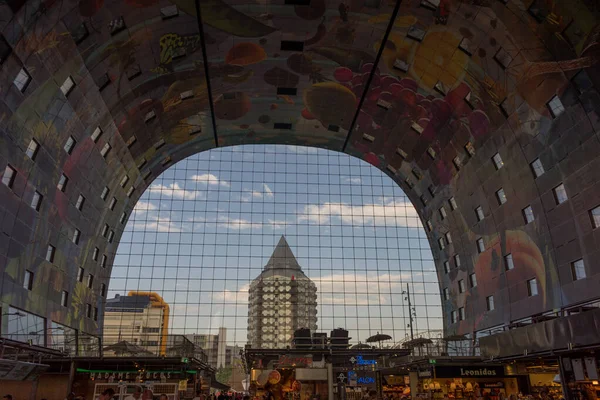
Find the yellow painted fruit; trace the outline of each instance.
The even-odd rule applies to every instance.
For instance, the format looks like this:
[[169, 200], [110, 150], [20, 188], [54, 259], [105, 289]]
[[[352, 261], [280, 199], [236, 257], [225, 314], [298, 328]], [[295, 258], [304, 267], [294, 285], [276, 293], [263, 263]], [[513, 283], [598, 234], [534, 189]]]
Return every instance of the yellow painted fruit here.
[[336, 82], [321, 82], [313, 85], [306, 89], [303, 96], [304, 103], [309, 112], [325, 126], [336, 125], [348, 130], [356, 108], [356, 97], [352, 91], [346, 87]]
[[411, 71], [417, 79], [421, 80], [420, 87], [433, 88], [439, 80], [448, 88], [454, 88], [464, 77], [467, 66], [470, 58], [464, 53], [457, 50], [460, 40], [457, 36], [450, 32], [446, 31], [435, 31], [428, 33], [416, 49], [414, 59], [411, 64]]

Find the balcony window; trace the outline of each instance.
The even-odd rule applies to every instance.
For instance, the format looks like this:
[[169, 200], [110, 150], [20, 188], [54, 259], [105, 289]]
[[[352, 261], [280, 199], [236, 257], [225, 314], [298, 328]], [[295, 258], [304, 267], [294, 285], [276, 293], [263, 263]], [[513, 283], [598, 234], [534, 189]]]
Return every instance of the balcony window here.
[[506, 204], [507, 200], [504, 190], [501, 188], [497, 191], [496, 192], [496, 197], [499, 204], [500, 205]]
[[533, 161], [530, 165], [532, 171], [535, 178], [539, 177], [545, 173], [545, 171], [540, 159], [538, 158]]
[[572, 277], [574, 281], [576, 280], [580, 280], [586, 278], [586, 274], [585, 267], [583, 259], [579, 259], [571, 263], [571, 267]]
[[504, 259], [505, 263], [505, 267], [506, 271], [508, 271], [514, 269], [515, 266], [514, 265], [513, 257], [511, 253], [505, 255]]
[[458, 254], [454, 256], [454, 259], [456, 268], [459, 268], [461, 265], [460, 257]]
[[446, 240], [446, 241], [448, 245], [452, 243], [452, 239], [451, 234], [450, 232], [446, 232], [445, 236]]
[[38, 152], [39, 148], [39, 143], [34, 139], [32, 139], [29, 144], [27, 149], [26, 150], [26, 154], [30, 159], [34, 160]]
[[16, 170], [8, 164], [5, 169], [4, 173], [2, 177], [2, 183], [8, 187], [8, 188], [12, 188], [13, 186], [16, 175]]
[[62, 192], [63, 192], [67, 189], [66, 188], [68, 181], [68, 177], [64, 174], [62, 174], [58, 181], [57, 188]]
[[443, 265], [444, 265], [444, 271], [447, 275], [449, 273], [450, 269], [450, 265], [448, 261], [445, 261]]
[[26, 69], [25, 68], [21, 68], [21, 69], [17, 75], [13, 82], [14, 84], [20, 92], [24, 92], [27, 88], [32, 79], [30, 75]]
[[68, 292], [66, 291], [62, 291], [61, 298], [61, 306], [63, 307], [67, 307], [68, 303]]
[[492, 158], [492, 160], [496, 169], [497, 170], [501, 169], [504, 165], [503, 161], [499, 153], [496, 153]]
[[55, 253], [55, 247], [51, 245], [48, 245], [47, 250], [46, 257], [46, 261], [47, 261], [51, 263], [54, 261]]
[[464, 320], [465, 318], [465, 311], [464, 307], [460, 307], [458, 310], [458, 317], [460, 321]]
[[81, 193], [78, 197], [76, 204], [76, 208], [81, 211], [85, 202], [85, 198]]
[[76, 228], [73, 234], [72, 241], [72, 242], [77, 245], [78, 244], [80, 239], [81, 231], [77, 229]]
[[444, 300], [449, 300], [450, 296], [448, 287], [443, 289], [443, 294]]
[[470, 287], [473, 288], [477, 286], [477, 280], [476, 275], [477, 274], [473, 273], [469, 275], [469, 277]]
[[485, 218], [483, 210], [481, 206], [478, 206], [475, 210], [477, 218], [478, 221], [482, 221]]
[[554, 196], [556, 204], [559, 205], [567, 201], [569, 199], [568, 198], [564, 184], [561, 183], [561, 184], [554, 188], [553, 191]]
[[30, 291], [32, 290], [34, 273], [26, 269], [24, 279], [23, 286], [26, 290]]
[[464, 280], [462, 279], [458, 281], [458, 287], [459, 293], [464, 293], [466, 289]]
[[485, 251], [485, 246], [484, 242], [482, 238], [479, 238], [476, 242], [477, 247], [478, 251], [478, 253], [481, 253]]
[[456, 210], [458, 208], [457, 205], [456, 201], [454, 197], [451, 197], [448, 201], [449, 204], [452, 211]]
[[531, 206], [528, 206], [522, 210], [522, 213], [525, 223], [528, 224], [534, 221], [534, 214]]
[[439, 238], [438, 241], [439, 246], [440, 250], [442, 250], [446, 247], [445, 246], [443, 238]]
[[31, 205], [31, 206], [34, 210], [39, 211], [43, 199], [43, 195], [42, 195], [37, 191], [35, 191], [32, 198]]
[[528, 295], [530, 297], [538, 295], [538, 285], [536, 277], [527, 281]]
[[444, 220], [447, 216], [447, 214], [444, 207], [443, 206], [439, 209], [439, 213], [440, 215], [442, 220]]
[[495, 309], [494, 298], [493, 296], [489, 296], [487, 297], [486, 298], [486, 302], [487, 310], [490, 311], [494, 310]]
[[69, 136], [63, 148], [64, 148], [65, 152], [70, 155], [75, 147], [76, 141], [72, 136]]
[[594, 229], [599, 227], [600, 225], [600, 206], [597, 206], [589, 211], [590, 216], [592, 224], [592, 226]]

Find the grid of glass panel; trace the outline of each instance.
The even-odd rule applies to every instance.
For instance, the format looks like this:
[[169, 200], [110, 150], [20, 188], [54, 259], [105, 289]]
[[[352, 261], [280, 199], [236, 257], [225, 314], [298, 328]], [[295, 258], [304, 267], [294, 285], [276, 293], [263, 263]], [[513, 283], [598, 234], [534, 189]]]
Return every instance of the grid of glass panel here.
[[[407, 339], [411, 330], [407, 291], [416, 316], [413, 323], [415, 337], [442, 330], [441, 298], [434, 263], [427, 238], [416, 211], [401, 189], [383, 172], [363, 161], [341, 153], [302, 147], [254, 145], [217, 149], [198, 154], [176, 164], [155, 180], [138, 201], [122, 236], [111, 276], [104, 319], [104, 341], [127, 340], [143, 345], [160, 346], [161, 338], [156, 329], [166, 319], [168, 335], [183, 335], [205, 349], [224, 339], [228, 346], [244, 346], [248, 340], [249, 313], [249, 296], [283, 235], [302, 271], [280, 275], [281, 287], [306, 278], [316, 285], [316, 332], [330, 333], [335, 328], [347, 329], [351, 344], [365, 341], [371, 336], [381, 332], [392, 337], [387, 346]], [[144, 294], [137, 299], [126, 296], [137, 292], [155, 292], [153, 307], [144, 303]], [[117, 304], [137, 300], [138, 312], [128, 314]], [[260, 278], [263, 286], [274, 280]], [[292, 323], [283, 317], [279, 324]]]

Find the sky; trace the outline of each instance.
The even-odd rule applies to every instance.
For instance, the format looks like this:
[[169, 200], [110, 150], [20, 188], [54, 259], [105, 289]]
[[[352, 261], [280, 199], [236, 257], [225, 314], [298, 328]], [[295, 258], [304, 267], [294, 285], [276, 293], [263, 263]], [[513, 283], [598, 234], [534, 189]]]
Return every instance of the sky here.
[[359, 342], [378, 332], [388, 333], [395, 343], [407, 339], [410, 324], [405, 290], [409, 287], [416, 317], [413, 326], [417, 333], [440, 330], [442, 322], [439, 288], [430, 247], [416, 211], [401, 189], [382, 171], [352, 156], [323, 149], [278, 145], [247, 145], [210, 150], [190, 157], [174, 165], [154, 181], [139, 200], [128, 222], [117, 252], [108, 297], [134, 290], [150, 290], [159, 293], [171, 307], [169, 329], [172, 334], [215, 333], [220, 326], [228, 327], [228, 343], [242, 345], [246, 342], [248, 288], [251, 282], [262, 270], [283, 234], [306, 275], [314, 281], [318, 289], [318, 327], [325, 332], [338, 327], [349, 329], [352, 342]]

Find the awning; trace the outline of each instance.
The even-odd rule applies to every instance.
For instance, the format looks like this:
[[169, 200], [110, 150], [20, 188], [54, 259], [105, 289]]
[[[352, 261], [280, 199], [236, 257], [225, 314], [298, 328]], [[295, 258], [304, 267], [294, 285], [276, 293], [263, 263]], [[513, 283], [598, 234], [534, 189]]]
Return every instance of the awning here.
[[230, 386], [223, 384], [213, 379], [211, 379], [211, 385], [210, 383], [211, 388], [212, 388], [223, 391], [228, 391], [230, 388]]

